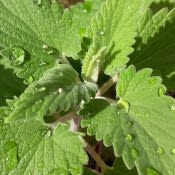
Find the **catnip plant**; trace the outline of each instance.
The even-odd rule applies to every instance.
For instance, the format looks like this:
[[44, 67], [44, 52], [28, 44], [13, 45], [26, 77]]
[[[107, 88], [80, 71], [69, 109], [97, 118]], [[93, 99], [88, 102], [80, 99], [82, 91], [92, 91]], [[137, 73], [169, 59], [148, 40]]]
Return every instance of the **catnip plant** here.
[[[0, 0], [0, 175], [123, 175], [175, 175], [175, 100], [173, 96], [175, 89], [175, 15], [174, 0], [86, 0], [66, 8], [60, 3], [55, 0]], [[103, 153], [110, 159], [111, 163], [105, 160]], [[98, 144], [101, 151], [94, 151]]]

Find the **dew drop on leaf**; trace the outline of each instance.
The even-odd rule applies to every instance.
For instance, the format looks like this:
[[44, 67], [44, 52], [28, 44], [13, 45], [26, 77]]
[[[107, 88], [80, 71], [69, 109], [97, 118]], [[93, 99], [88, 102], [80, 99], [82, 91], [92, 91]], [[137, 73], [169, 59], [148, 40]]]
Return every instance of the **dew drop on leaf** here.
[[103, 36], [104, 35], [104, 31], [100, 31], [100, 35]]
[[171, 154], [174, 155], [175, 155], [175, 148], [172, 148], [170, 151]]
[[31, 76], [29, 76], [29, 77], [25, 79], [24, 83], [28, 85], [32, 83], [34, 80], [35, 79]]
[[2, 118], [0, 118], [0, 123], [4, 121], [4, 119]]
[[133, 136], [130, 134], [128, 134], [125, 138], [125, 140], [131, 142], [133, 140]]
[[36, 104], [38, 104], [42, 103], [42, 100], [38, 100], [37, 99]]
[[147, 169], [146, 167], [146, 175], [160, 175], [160, 173], [156, 170], [153, 168], [148, 167]]
[[173, 105], [170, 105], [170, 109], [171, 111], [175, 111], [175, 104], [171, 104]]
[[134, 160], [139, 156], [139, 151], [137, 149], [133, 148], [131, 150], [131, 155]]
[[163, 148], [159, 147], [157, 150], [157, 154], [162, 155], [164, 154], [164, 152]]
[[39, 88], [38, 91], [42, 92], [46, 90], [46, 87], [41, 87], [43, 88]]
[[17, 48], [13, 48], [12, 53], [13, 54], [12, 58], [11, 58], [14, 64], [16, 65], [20, 65], [24, 62], [25, 58], [25, 51], [23, 49], [16, 47]]
[[42, 4], [42, 0], [33, 0], [33, 3], [36, 5], [40, 6]]
[[50, 137], [52, 134], [52, 133], [51, 129], [47, 128], [45, 129], [43, 129], [42, 132], [42, 136], [46, 137]]
[[44, 44], [43, 44], [42, 48], [44, 49], [48, 49], [48, 45]]
[[42, 161], [38, 161], [37, 164], [38, 169], [39, 168], [43, 168], [44, 166], [44, 162]]
[[58, 91], [60, 94], [63, 93], [63, 89], [61, 88], [59, 88]]
[[39, 66], [42, 66], [47, 64], [47, 63], [41, 60], [39, 63]]
[[6, 153], [5, 162], [6, 160], [6, 167], [8, 170], [12, 170], [12, 169], [16, 168], [19, 162], [18, 149], [18, 144], [17, 146], [16, 142], [12, 141], [7, 141], [4, 145], [4, 149]]

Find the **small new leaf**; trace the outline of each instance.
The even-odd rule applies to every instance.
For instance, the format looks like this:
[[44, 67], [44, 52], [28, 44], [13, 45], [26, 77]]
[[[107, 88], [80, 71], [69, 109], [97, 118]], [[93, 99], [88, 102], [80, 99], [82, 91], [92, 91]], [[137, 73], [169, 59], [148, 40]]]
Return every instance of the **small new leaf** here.
[[[96, 17], [92, 20], [90, 28], [87, 31], [87, 37], [91, 40], [91, 44], [87, 52], [83, 61], [82, 75], [86, 80], [91, 81], [97, 81], [97, 77], [99, 72], [103, 67], [108, 75], [112, 75], [117, 72], [115, 70], [121, 69], [128, 61], [128, 55], [132, 53], [133, 50], [131, 46], [135, 43], [134, 38], [136, 36], [136, 32], [138, 21], [140, 14], [141, 1], [137, 0], [129, 0], [125, 1], [121, 0], [107, 0], [102, 6], [100, 11], [97, 13]], [[99, 70], [97, 63], [94, 65], [94, 60], [95, 59], [100, 61], [101, 65]], [[102, 49], [102, 48], [107, 48], [99, 55], [101, 56], [97, 57]], [[94, 66], [88, 66], [92, 64]], [[94, 77], [94, 74], [98, 74]]]

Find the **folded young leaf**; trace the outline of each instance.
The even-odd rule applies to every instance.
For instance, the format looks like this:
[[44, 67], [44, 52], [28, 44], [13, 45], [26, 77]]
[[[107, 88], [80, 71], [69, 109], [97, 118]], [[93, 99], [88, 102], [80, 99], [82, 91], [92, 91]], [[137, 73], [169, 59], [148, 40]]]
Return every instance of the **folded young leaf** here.
[[141, 0], [129, 0], [125, 1], [121, 0], [108, 0], [101, 6], [101, 11], [97, 13], [96, 17], [92, 20], [91, 25], [87, 33], [87, 37], [91, 39], [91, 44], [87, 52], [83, 61], [82, 75], [86, 80], [94, 82], [97, 81], [99, 71], [104, 67], [107, 74], [111, 75], [117, 72], [115, 71], [122, 68], [128, 61], [128, 55], [134, 50], [130, 47], [135, 43], [134, 38], [136, 35], [136, 30], [138, 22], [140, 16]]
[[81, 49], [81, 44], [78, 32], [76, 32], [78, 27], [76, 22], [72, 23], [71, 13], [66, 9], [63, 13], [61, 8], [56, 1], [43, 0], [41, 1], [23, 0], [22, 2], [19, 0], [0, 0], [0, 47], [6, 50], [0, 54], [7, 58], [1, 62], [9, 67], [13, 67], [17, 73], [19, 77], [28, 78], [31, 82], [33, 76], [33, 79], [37, 79], [41, 76], [43, 72], [51, 67], [55, 64], [55, 60], [59, 57], [59, 52], [65, 55], [74, 57]]
[[69, 126], [64, 124], [59, 124], [55, 129], [43, 125], [43, 123], [35, 120], [18, 120], [5, 125], [0, 122], [0, 150], [1, 154], [0, 159], [0, 166], [1, 174], [18, 175], [30, 175], [28, 174], [37, 175], [56, 175], [60, 174], [67, 175], [71, 174], [74, 175], [81, 175], [83, 170], [83, 164], [87, 163], [88, 158], [83, 148], [85, 145], [81, 137], [81, 134], [79, 133], [69, 131]]
[[115, 154], [117, 156], [122, 156], [126, 166], [130, 169], [136, 165], [139, 175], [148, 175], [152, 174], [159, 175], [159, 174], [174, 175], [175, 171], [174, 167], [175, 161], [175, 135], [173, 134], [175, 129], [175, 100], [170, 97], [164, 95], [165, 91], [165, 87], [161, 83], [161, 79], [158, 77], [150, 77], [151, 71], [150, 69], [145, 69], [136, 73], [135, 68], [132, 66], [121, 73], [117, 88], [117, 95], [121, 98], [116, 104], [110, 104], [103, 100], [93, 100], [82, 109], [81, 113], [84, 117], [82, 124], [83, 127], [88, 127], [87, 131], [89, 135], [95, 135], [97, 140], [103, 139], [105, 145], [109, 146], [113, 145]]
[[37, 81], [31, 84], [25, 91], [21, 96], [15, 103], [10, 116], [11, 119], [30, 117], [43, 117], [46, 115], [50, 115], [57, 111], [57, 112], [66, 111], [70, 109], [75, 107], [82, 102], [89, 102], [90, 98], [95, 96], [98, 87], [94, 84], [86, 82], [80, 82], [78, 75], [71, 66], [65, 64], [61, 64], [45, 72], [43, 76]]
[[174, 33], [175, 31], [175, 9], [174, 9], [168, 13], [167, 9], [163, 9], [153, 16], [145, 25], [145, 27], [140, 29], [138, 36], [136, 46], [140, 49], [136, 49], [134, 53], [130, 56], [131, 59], [130, 64], [134, 64], [137, 68], [137, 69], [141, 69], [147, 67], [153, 68], [154, 72], [153, 71], [154, 75], [160, 75], [163, 79], [164, 84], [167, 86], [168, 90], [174, 90], [175, 88], [175, 63], [174, 59], [175, 55], [175, 45], [174, 41], [175, 37]]

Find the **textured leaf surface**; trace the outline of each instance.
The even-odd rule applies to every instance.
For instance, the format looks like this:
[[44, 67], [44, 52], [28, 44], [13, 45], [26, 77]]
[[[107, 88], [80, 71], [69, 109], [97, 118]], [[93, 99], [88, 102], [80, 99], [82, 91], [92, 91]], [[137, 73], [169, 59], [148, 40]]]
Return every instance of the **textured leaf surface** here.
[[75, 21], [75, 23], [79, 22], [79, 33], [82, 37], [85, 33], [86, 31], [86, 29], [89, 25], [92, 19], [99, 10], [101, 5], [102, 5], [104, 0], [86, 0], [85, 2], [81, 2], [76, 4], [76, 5], [71, 6], [72, 16], [73, 20], [73, 24]]
[[81, 175], [82, 171], [82, 165], [87, 162], [87, 156], [83, 148], [85, 146], [81, 138], [81, 134], [79, 133], [69, 131], [69, 126], [60, 124], [55, 128], [49, 128], [41, 123], [37, 121], [33, 120], [23, 121], [25, 120], [20, 120], [4, 125], [0, 124], [0, 162], [1, 175], [17, 175], [30, 175], [28, 174], [37, 175], [54, 175], [54, 173], [58, 174], [69, 175], [69, 174], [76, 175]]
[[137, 0], [132, 1], [132, 0], [125, 1], [121, 0], [107, 0], [103, 6], [101, 7], [101, 11], [97, 13], [97, 17], [93, 19], [90, 27], [87, 33], [87, 37], [91, 38], [91, 44], [85, 57], [83, 61], [83, 66], [82, 73], [85, 79], [92, 81], [96, 81], [98, 77], [98, 72], [106, 65], [105, 69], [107, 74], [114, 74], [118, 68], [119, 69], [125, 65], [128, 61], [127, 56], [134, 50], [130, 47], [134, 44], [134, 38], [136, 34], [137, 23], [139, 18], [140, 13], [141, 1]]
[[[175, 137], [174, 133], [175, 127], [175, 100], [170, 97], [164, 95], [165, 89], [159, 77], [150, 77], [151, 71], [150, 69], [145, 69], [136, 73], [135, 69], [131, 66], [120, 75], [120, 77], [117, 88], [117, 93], [120, 98], [118, 104], [110, 104], [106, 101], [98, 100], [93, 101], [85, 106], [81, 113], [85, 117], [82, 123], [82, 127], [87, 127], [88, 134], [92, 135], [96, 135], [96, 139], [99, 140], [103, 139], [105, 145], [109, 146], [113, 145], [116, 156], [122, 156], [125, 163], [128, 168], [133, 168], [134, 164], [135, 164], [140, 175], [147, 175], [151, 174], [160, 175], [158, 174], [174, 175], [175, 171], [174, 165], [175, 163]], [[91, 107], [95, 105], [94, 109]]]
[[0, 66], [0, 106], [5, 105], [5, 100], [8, 99], [15, 97], [13, 96], [18, 96], [24, 91], [25, 87], [25, 86], [22, 81], [22, 80], [16, 77], [11, 70], [7, 69], [6, 69], [2, 66]]
[[[41, 76], [43, 72], [54, 65], [55, 61], [59, 56], [59, 52], [67, 56], [74, 56], [79, 51], [81, 46], [79, 41], [79, 37], [78, 32], [76, 35], [77, 23], [72, 24], [71, 14], [67, 9], [63, 12], [59, 5], [54, 1], [44, 0], [40, 1], [24, 0], [22, 2], [19, 0], [0, 0], [0, 46], [6, 50], [6, 51], [0, 54], [7, 58], [2, 63], [14, 68], [17, 72], [18, 76], [28, 78], [31, 76], [36, 79], [37, 79]], [[13, 64], [15, 59], [16, 59], [12, 53], [16, 47], [24, 50], [25, 55], [24, 60], [20, 65]]]
[[137, 39], [137, 44], [140, 48], [134, 52], [131, 56], [131, 60], [130, 63], [136, 65], [137, 69], [141, 69], [147, 67], [153, 68], [154, 72], [154, 75], [160, 75], [163, 79], [165, 84], [168, 88], [170, 90], [174, 90], [175, 88], [175, 54], [175, 34], [174, 36], [175, 28], [175, 10], [172, 10], [172, 11], [168, 13], [167, 9], [163, 9], [156, 14], [149, 20], [146, 23], [144, 28], [143, 28], [139, 31], [139, 35]]
[[66, 111], [71, 108], [75, 107], [82, 102], [88, 102], [92, 96], [93, 98], [97, 90], [97, 86], [95, 84], [82, 82], [78, 79], [78, 75], [71, 66], [65, 64], [61, 64], [45, 72], [42, 78], [36, 82], [31, 84], [21, 96], [19, 100], [16, 101], [12, 110], [10, 117], [18, 118], [22, 118], [31, 116], [36, 117], [43, 117], [46, 115], [50, 115], [57, 111], [57, 112]]

